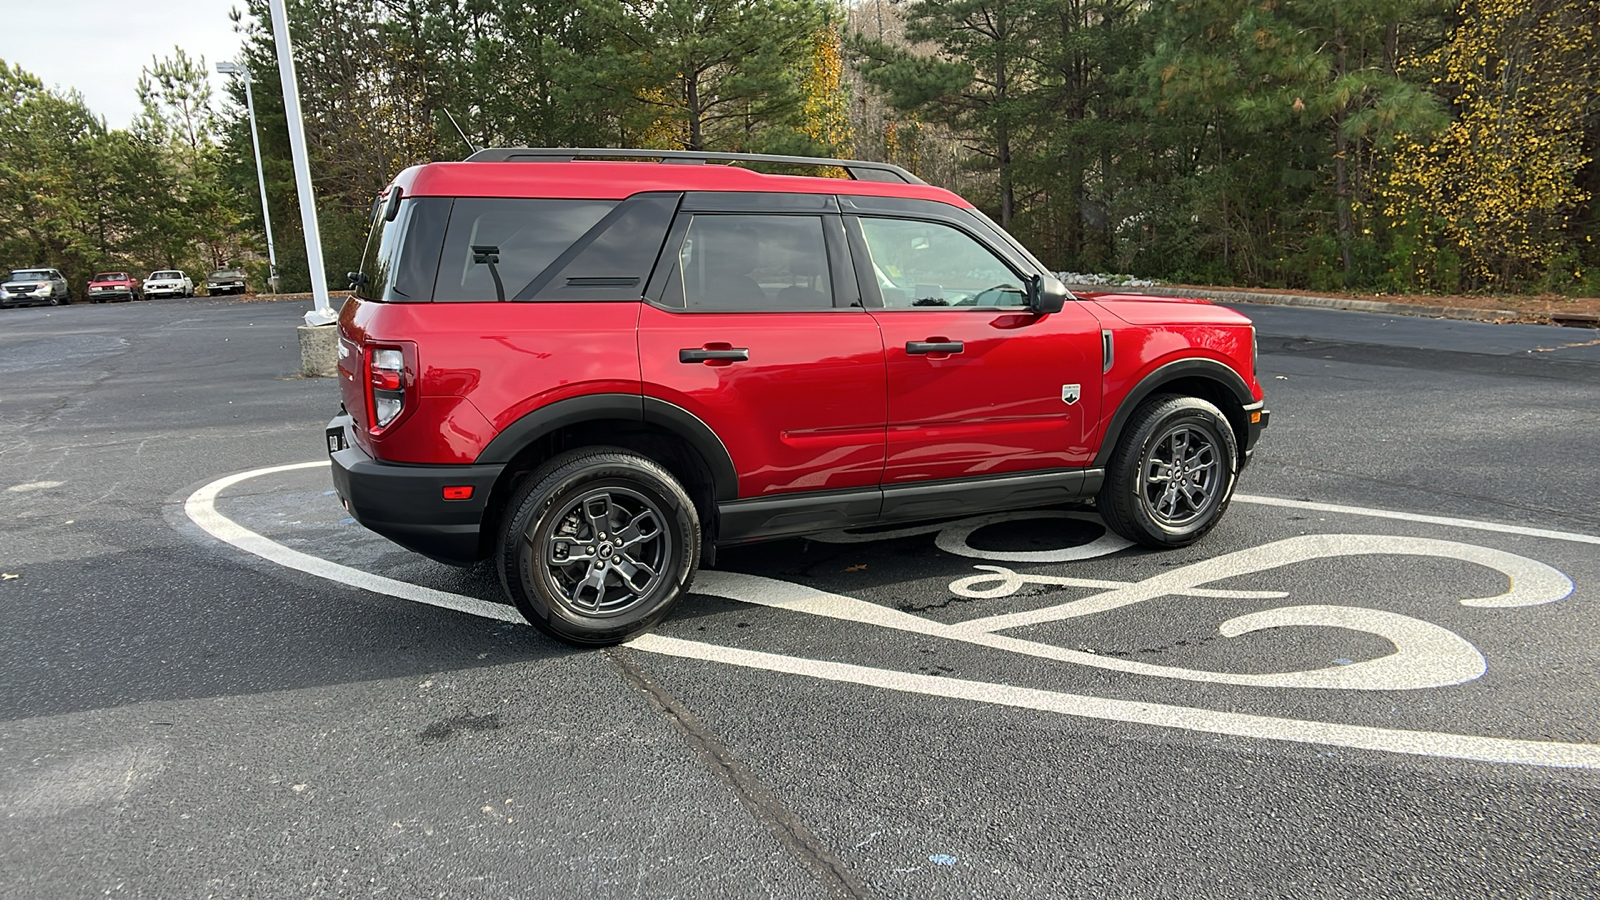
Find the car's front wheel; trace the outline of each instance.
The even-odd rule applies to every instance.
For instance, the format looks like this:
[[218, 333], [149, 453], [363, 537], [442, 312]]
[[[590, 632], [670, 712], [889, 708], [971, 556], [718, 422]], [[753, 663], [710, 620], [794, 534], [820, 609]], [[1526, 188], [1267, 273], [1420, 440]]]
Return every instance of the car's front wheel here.
[[504, 589], [529, 622], [551, 636], [579, 645], [603, 645], [621, 642], [648, 630], [666, 615], [689, 588], [700, 556], [701, 529], [694, 505], [677, 480], [659, 464], [619, 448], [594, 448], [569, 452], [551, 459], [529, 476], [513, 496], [499, 538], [495, 561]]
[[1200, 398], [1167, 394], [1150, 397], [1137, 408], [1122, 432], [1122, 437], [1112, 455], [1096, 504], [1101, 516], [1114, 532], [1141, 545], [1158, 548], [1182, 547], [1199, 540], [1216, 525], [1231, 499], [1238, 462], [1237, 438], [1223, 413], [1213, 404]]

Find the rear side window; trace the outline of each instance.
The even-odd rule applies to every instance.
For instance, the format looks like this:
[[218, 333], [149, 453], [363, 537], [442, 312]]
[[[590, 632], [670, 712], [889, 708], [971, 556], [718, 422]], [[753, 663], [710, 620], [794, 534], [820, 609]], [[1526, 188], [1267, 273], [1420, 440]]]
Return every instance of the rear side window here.
[[822, 217], [707, 214], [693, 215], [662, 299], [666, 306], [696, 310], [810, 310], [834, 308], [834, 300]]
[[545, 270], [616, 207], [617, 201], [556, 199], [457, 198], [453, 204], [432, 299], [441, 302], [491, 302], [518, 297]]

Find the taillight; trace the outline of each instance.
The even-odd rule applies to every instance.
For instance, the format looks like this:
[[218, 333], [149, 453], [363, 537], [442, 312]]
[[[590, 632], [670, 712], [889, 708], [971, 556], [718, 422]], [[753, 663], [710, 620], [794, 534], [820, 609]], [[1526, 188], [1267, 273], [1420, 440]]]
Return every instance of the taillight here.
[[408, 390], [406, 374], [406, 355], [400, 347], [370, 346], [367, 351], [366, 357], [369, 430], [375, 434], [392, 424], [406, 411], [408, 400]]

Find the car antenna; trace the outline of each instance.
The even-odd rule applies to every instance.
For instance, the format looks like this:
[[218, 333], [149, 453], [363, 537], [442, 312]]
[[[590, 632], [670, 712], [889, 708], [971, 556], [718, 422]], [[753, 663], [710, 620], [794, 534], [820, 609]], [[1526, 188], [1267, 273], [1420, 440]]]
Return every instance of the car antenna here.
[[455, 129], [463, 142], [468, 146], [472, 153], [476, 153], [481, 149], [475, 145], [467, 137], [455, 118], [451, 113], [448, 108], [441, 107], [452, 125]]

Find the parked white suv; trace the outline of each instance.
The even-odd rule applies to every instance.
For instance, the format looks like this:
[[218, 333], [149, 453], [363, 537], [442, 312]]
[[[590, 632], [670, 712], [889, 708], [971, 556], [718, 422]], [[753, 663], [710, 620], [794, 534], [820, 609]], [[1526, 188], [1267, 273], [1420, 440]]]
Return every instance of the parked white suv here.
[[67, 279], [55, 268], [33, 268], [13, 270], [0, 286], [0, 307], [40, 304], [59, 305], [72, 302]]
[[143, 281], [143, 293], [146, 298], [159, 296], [192, 297], [195, 291], [193, 281], [184, 272], [176, 270], [163, 270], [153, 272]]

